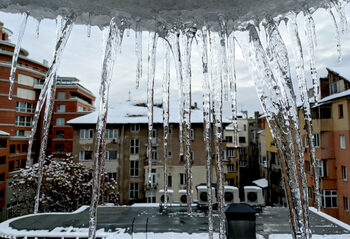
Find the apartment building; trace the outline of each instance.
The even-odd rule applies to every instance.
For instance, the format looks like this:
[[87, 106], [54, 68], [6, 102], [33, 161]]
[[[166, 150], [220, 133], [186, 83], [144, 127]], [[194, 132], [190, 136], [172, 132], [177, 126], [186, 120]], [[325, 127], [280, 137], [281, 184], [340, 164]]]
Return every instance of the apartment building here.
[[[164, 180], [163, 121], [161, 104], [155, 104], [154, 109], [154, 117], [152, 146], [152, 185], [146, 185], [148, 178], [148, 164], [147, 153], [148, 141], [147, 108], [145, 103], [129, 101], [114, 105], [108, 112], [106, 138], [107, 140], [105, 169], [109, 176], [117, 179], [121, 204], [130, 204], [136, 202], [160, 202], [160, 192], [164, 187]], [[172, 194], [173, 201], [178, 202], [181, 195], [185, 189], [186, 181], [185, 165], [186, 161], [184, 157], [180, 155], [179, 131], [177, 102], [171, 104], [170, 109], [170, 122], [167, 157], [168, 159], [168, 187]], [[97, 117], [97, 112], [74, 119], [67, 122], [74, 128], [73, 147], [73, 152], [74, 160], [82, 163], [91, 168], [93, 164], [93, 139], [95, 132]], [[203, 120], [202, 111], [194, 106], [191, 113], [192, 126], [191, 133], [191, 147], [194, 199], [197, 200], [195, 186], [206, 182], [206, 163], [207, 155], [203, 135]], [[214, 160], [213, 162], [213, 170], [212, 181], [216, 183], [215, 169]], [[225, 124], [229, 123], [228, 117], [224, 117]], [[237, 185], [237, 181], [231, 181], [232, 184]], [[229, 156], [228, 163], [234, 157]]]
[[[12, 100], [8, 100], [9, 86], [10, 84], [9, 79], [13, 54], [15, 45], [10, 42], [9, 37], [13, 33], [0, 22], [0, 110], [1, 114], [0, 121], [0, 131], [4, 131], [8, 134], [6, 144], [6, 148], [1, 149], [2, 153], [0, 166], [4, 161], [5, 179], [1, 180], [2, 176], [0, 174], [0, 184], [4, 184], [6, 189], [7, 178], [14, 174], [21, 168], [25, 167], [28, 148], [28, 137], [32, 130], [31, 126], [38, 97], [48, 69], [47, 61], [40, 63], [29, 58], [29, 53], [24, 49], [20, 50], [18, 61]], [[68, 120], [89, 113], [94, 109], [92, 105], [95, 99], [91, 92], [79, 84], [79, 80], [74, 78], [58, 78], [55, 104], [53, 118], [50, 129], [47, 153], [51, 154], [55, 157], [61, 157], [68, 153], [72, 153], [73, 135], [73, 129], [65, 123]], [[38, 125], [37, 133], [34, 140], [32, 157], [36, 162], [40, 146], [40, 137], [42, 129], [42, 123]], [[6, 197], [7, 193], [5, 190], [6, 206], [11, 206], [10, 197]], [[0, 220], [6, 219], [6, 213], [4, 213]], [[61, 99], [63, 94], [66, 99]]]
[[[348, 171], [350, 167], [350, 104], [350, 76], [347, 68], [333, 67], [327, 68], [328, 73], [327, 77], [320, 79], [321, 93], [321, 99], [318, 104], [312, 105], [312, 113], [314, 137], [314, 144], [316, 148], [316, 157], [318, 161], [318, 169], [321, 177], [320, 182], [320, 189], [322, 200], [322, 211], [343, 221], [350, 224], [349, 204], [350, 192], [350, 184], [348, 181]], [[303, 126], [301, 132], [305, 149], [305, 168], [307, 177], [309, 200], [310, 205], [315, 205], [315, 201], [313, 176], [313, 172], [310, 160], [306, 132]], [[300, 111], [300, 125], [304, 126], [302, 115]]]

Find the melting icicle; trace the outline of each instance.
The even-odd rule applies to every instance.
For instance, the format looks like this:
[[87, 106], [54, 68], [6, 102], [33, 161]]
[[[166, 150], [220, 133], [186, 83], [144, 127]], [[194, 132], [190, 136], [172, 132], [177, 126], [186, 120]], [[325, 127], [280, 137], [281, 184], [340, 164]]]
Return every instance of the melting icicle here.
[[282, 82], [276, 78], [270, 68], [269, 62], [254, 25], [248, 26], [249, 34], [249, 61], [254, 71], [256, 89], [262, 106], [267, 118], [273, 136], [276, 140], [277, 148], [279, 153], [285, 186], [286, 196], [290, 213], [292, 232], [293, 238], [310, 238], [311, 234], [309, 234], [307, 221], [304, 217], [304, 205], [302, 199], [304, 179], [298, 170], [297, 158], [300, 155], [298, 151], [299, 147], [295, 147], [294, 143], [297, 138], [296, 131], [292, 128], [299, 123], [289, 117], [290, 115], [289, 110], [293, 106], [288, 103], [293, 101], [288, 92], [290, 90], [284, 86], [285, 82]]
[[36, 32], [36, 37], [38, 40], [40, 33], [40, 29], [41, 19], [39, 19], [38, 21], [37, 19]]
[[330, 9], [328, 9], [328, 11], [333, 21], [335, 29], [337, 45], [338, 58], [338, 62], [342, 62], [343, 57], [342, 48], [340, 29], [338, 23], [334, 14], [332, 10]]
[[[306, 177], [304, 169], [304, 157], [301, 142], [300, 132], [298, 122], [299, 124], [298, 113], [296, 103], [296, 99], [291, 78], [290, 69], [289, 59], [287, 49], [284, 43], [280, 34], [277, 26], [273, 20], [269, 19], [266, 30], [267, 36], [268, 47], [270, 54], [270, 63], [273, 68], [273, 73], [281, 89], [282, 95], [285, 99], [286, 106], [289, 110], [287, 112], [291, 121], [291, 125], [295, 125], [291, 129], [291, 133], [292, 138], [291, 139], [296, 146], [296, 151], [295, 156], [298, 160], [298, 164], [296, 166], [298, 170], [297, 175], [299, 182], [303, 187], [303, 190], [301, 190], [300, 197], [303, 203], [302, 209], [303, 219], [303, 223], [307, 229], [309, 224], [308, 207], [307, 192]], [[307, 230], [306, 233], [310, 233]]]
[[219, 238], [221, 239], [225, 238], [225, 230], [224, 201], [224, 187], [223, 182], [222, 149], [221, 145], [222, 141], [223, 134], [222, 129], [222, 110], [223, 88], [223, 83], [219, 67], [220, 54], [221, 48], [221, 44], [216, 34], [211, 33], [210, 46], [210, 50], [211, 58], [213, 58], [212, 71], [212, 80], [213, 110], [214, 114], [213, 116], [215, 136], [215, 142], [216, 172], [218, 189], [217, 192], [218, 205], [219, 225]]
[[41, 110], [44, 104], [50, 84], [53, 80], [59, 67], [62, 55], [65, 47], [70, 35], [73, 25], [73, 21], [75, 17], [74, 15], [70, 15], [67, 19], [63, 29], [60, 24], [57, 28], [62, 29], [60, 36], [57, 42], [52, 63], [46, 75], [46, 78], [42, 87], [36, 106], [32, 123], [32, 128], [31, 133], [29, 139], [27, 158], [26, 164], [27, 168], [32, 166], [31, 158], [33, 141], [36, 131], [40, 115]]
[[167, 42], [164, 41], [164, 46], [165, 52], [163, 69], [163, 92], [162, 96], [163, 100], [163, 116], [164, 146], [163, 144], [164, 150], [164, 203], [164, 208], [167, 208], [168, 200], [168, 151], [167, 149], [168, 145], [169, 123], [169, 102], [170, 80], [170, 50]]
[[135, 50], [137, 58], [137, 62], [136, 79], [136, 89], [140, 88], [139, 87], [140, 82], [142, 79], [142, 31], [137, 28], [139, 28], [137, 24], [135, 34]]
[[148, 119], [148, 146], [147, 150], [148, 164], [148, 179], [147, 183], [151, 188], [151, 190], [154, 190], [152, 183], [152, 150], [153, 128], [153, 116], [154, 94], [154, 81], [155, 77], [156, 59], [156, 50], [157, 46], [158, 34], [154, 32], [152, 32], [151, 31], [149, 40], [148, 65], [148, 70], [147, 93], [147, 97]]
[[319, 177], [317, 165], [315, 149], [313, 141], [312, 119], [311, 114], [310, 104], [306, 85], [307, 86], [304, 69], [304, 62], [301, 42], [299, 36], [297, 23], [296, 18], [296, 14], [292, 13], [288, 18], [289, 19], [288, 24], [288, 28], [294, 51], [293, 50], [295, 60], [296, 70], [296, 74], [298, 79], [300, 96], [303, 105], [302, 107], [306, 129], [308, 135], [309, 145], [309, 149], [310, 157], [313, 168], [314, 179], [315, 187], [315, 193], [316, 203], [319, 211], [321, 207], [321, 200], [319, 188]]
[[24, 17], [20, 26], [20, 30], [18, 34], [17, 43], [14, 50], [12, 60], [10, 76], [9, 80], [10, 82], [9, 94], [8, 99], [11, 100], [12, 100], [14, 87], [16, 70], [17, 68], [17, 63], [18, 57], [20, 53], [21, 45], [27, 22], [29, 14], [28, 12], [24, 12], [22, 17]]
[[108, 36], [104, 45], [104, 49], [103, 62], [101, 76], [101, 83], [99, 93], [100, 97], [99, 108], [99, 113], [98, 120], [96, 126], [95, 147], [94, 160], [94, 165], [95, 171], [93, 180], [92, 195], [89, 214], [89, 232], [88, 239], [94, 239], [96, 236], [96, 231], [97, 209], [100, 193], [101, 179], [103, 167], [103, 162], [105, 159], [105, 137], [107, 120], [108, 106], [108, 100], [109, 88], [112, 76], [114, 65], [116, 58], [116, 54], [119, 53], [120, 42], [119, 41], [119, 32], [118, 27], [116, 23], [115, 18], [112, 18], [109, 27], [104, 29], [104, 32], [108, 32]]
[[221, 73], [223, 78], [224, 86], [223, 93], [224, 91], [224, 97], [225, 101], [228, 101], [228, 93], [230, 81], [230, 75], [229, 77], [230, 72], [228, 68], [228, 60], [228, 36], [226, 22], [224, 16], [220, 15], [219, 17], [220, 31], [219, 35], [220, 35], [221, 54], [220, 58], [222, 61], [222, 67], [220, 67]]
[[320, 93], [320, 88], [317, 73], [315, 62], [315, 44], [314, 46], [315, 41], [313, 38], [313, 34], [311, 17], [309, 12], [305, 12], [305, 19], [304, 23], [305, 31], [307, 39], [307, 45], [310, 61], [310, 71], [312, 80], [314, 96], [314, 102], [317, 103], [319, 99]]
[[202, 31], [198, 31], [197, 37], [199, 38], [198, 43], [199, 48], [202, 52], [202, 59], [203, 81], [202, 85], [203, 93], [203, 113], [204, 141], [206, 145], [207, 159], [206, 163], [207, 179], [207, 184], [208, 206], [208, 238], [211, 239], [213, 238], [213, 211], [212, 204], [211, 167], [212, 162], [211, 141], [211, 136], [210, 131], [211, 127], [210, 110], [210, 86], [208, 70], [208, 30], [206, 26], [203, 26]]

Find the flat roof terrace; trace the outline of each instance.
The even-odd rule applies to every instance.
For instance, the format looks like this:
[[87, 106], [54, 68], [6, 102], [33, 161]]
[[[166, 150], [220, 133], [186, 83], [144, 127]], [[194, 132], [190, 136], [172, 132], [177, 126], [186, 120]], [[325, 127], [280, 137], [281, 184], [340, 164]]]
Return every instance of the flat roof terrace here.
[[[207, 237], [207, 216], [205, 212], [194, 209], [193, 217], [188, 216], [185, 207], [170, 207], [166, 212], [162, 212], [157, 204], [141, 204], [132, 206], [102, 206], [98, 208], [97, 235], [98, 238], [174, 238], [203, 238]], [[11, 219], [0, 224], [0, 237], [5, 238], [37, 237], [40, 238], [87, 238], [89, 217], [89, 208], [85, 206], [74, 212], [70, 213], [48, 213], [33, 215], [29, 215], [17, 218]], [[269, 207], [265, 207], [263, 212], [257, 215], [256, 225], [257, 239], [263, 239], [291, 238], [291, 233], [289, 223], [287, 208]], [[341, 239], [350, 238], [350, 225], [348, 228], [337, 225], [337, 220], [331, 218], [330, 220], [310, 211], [311, 228], [314, 235], [313, 238], [334, 239]], [[214, 214], [214, 238], [218, 238], [218, 216]]]

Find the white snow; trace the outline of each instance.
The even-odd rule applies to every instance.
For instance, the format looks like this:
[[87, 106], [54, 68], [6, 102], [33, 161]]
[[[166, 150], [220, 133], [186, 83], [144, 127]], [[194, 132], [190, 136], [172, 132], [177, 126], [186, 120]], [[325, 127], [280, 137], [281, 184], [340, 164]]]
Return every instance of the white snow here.
[[[112, 105], [111, 106], [108, 112], [107, 123], [110, 124], [140, 124], [142, 123], [147, 124], [148, 120], [147, 116], [148, 112], [145, 102], [131, 101], [120, 103]], [[98, 112], [96, 111], [94, 112], [74, 119], [67, 122], [69, 124], [96, 124], [98, 116]], [[179, 105], [177, 101], [171, 101], [170, 106], [169, 113], [170, 111], [169, 122], [172, 123], [179, 123], [178, 111], [179, 113], [178, 107]], [[197, 108], [192, 110], [191, 115], [191, 123], [203, 123], [203, 114], [201, 108]], [[162, 108], [155, 106], [154, 109], [154, 123], [163, 123], [163, 115]], [[228, 110], [223, 111], [223, 123], [231, 123], [231, 114], [227, 107], [225, 108]]]
[[226, 189], [231, 190], [238, 190], [238, 188], [233, 186], [224, 186], [225, 191]]
[[[170, 189], [168, 189], [167, 192], [169, 193], [173, 193], [174, 191]], [[164, 193], [164, 192], [163, 188], [162, 190], [159, 190], [159, 193]]]
[[[316, 214], [317, 214], [322, 217], [323, 217], [328, 220], [335, 224], [336, 224], [341, 227], [342, 227], [347, 230], [350, 231], [350, 225], [343, 222], [327, 214], [317, 210], [317, 209], [313, 207], [309, 207], [309, 210]], [[350, 238], [350, 236], [349, 234], [347, 238]]]
[[256, 186], [244, 186], [244, 190], [261, 190], [261, 188]]
[[[313, 234], [312, 237], [312, 239], [349, 239], [350, 237], [350, 235], [348, 234], [342, 234], [334, 235], [336, 234], [328, 235], [321, 235]], [[290, 234], [271, 234], [273, 235], [269, 235], [269, 239], [292, 239], [292, 235]]]
[[[337, 99], [342, 97], [349, 96], [350, 94], [350, 89], [339, 93], [333, 94], [326, 97], [325, 97], [318, 102], [320, 103], [324, 103], [331, 100]], [[315, 106], [317, 106], [316, 104]]]
[[350, 67], [343, 67], [332, 66], [325, 68], [330, 71], [331, 71], [337, 75], [341, 76], [343, 78], [349, 82], [350, 82]]
[[0, 130], [0, 135], [3, 136], [9, 136], [10, 134], [4, 131]]
[[264, 178], [263, 178], [253, 181], [253, 183], [262, 188], [264, 188], [268, 187], [268, 181]]

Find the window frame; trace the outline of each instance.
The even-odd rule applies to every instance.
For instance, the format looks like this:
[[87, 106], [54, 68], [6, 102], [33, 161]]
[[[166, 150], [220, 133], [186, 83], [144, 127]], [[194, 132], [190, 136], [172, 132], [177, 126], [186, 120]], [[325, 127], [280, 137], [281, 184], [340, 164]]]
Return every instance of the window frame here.
[[139, 160], [130, 160], [130, 177], [139, 177], [140, 175], [140, 164]]
[[140, 142], [138, 138], [134, 138], [130, 139], [130, 154], [133, 155], [138, 155], [140, 152]]
[[139, 183], [132, 182], [130, 183], [129, 184], [129, 198], [130, 200], [134, 200], [139, 198]]
[[340, 143], [340, 149], [346, 149], [346, 142], [345, 135], [339, 135]]

